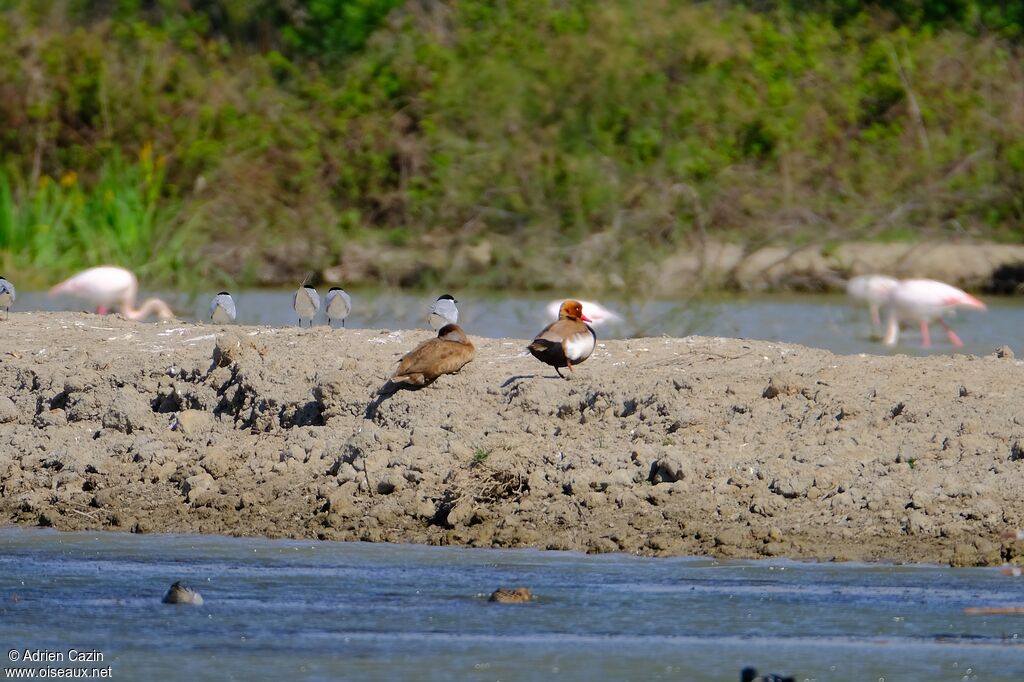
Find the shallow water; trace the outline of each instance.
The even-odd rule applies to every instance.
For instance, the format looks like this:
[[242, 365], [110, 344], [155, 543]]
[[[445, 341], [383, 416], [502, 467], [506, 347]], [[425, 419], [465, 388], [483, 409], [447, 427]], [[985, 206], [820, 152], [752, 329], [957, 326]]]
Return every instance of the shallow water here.
[[[83, 666], [112, 666], [112, 679], [595, 680], [736, 680], [743, 665], [796, 675], [801, 680], [1015, 680], [1024, 678], [1024, 620], [1019, 616], [967, 616], [964, 607], [1023, 603], [1020, 580], [1001, 576], [998, 570], [854, 564], [813, 564], [784, 561], [719, 561], [703, 558], [662, 559], [522, 550], [482, 550], [399, 545], [229, 538], [209, 536], [78, 533], [0, 528], [0, 654], [8, 667], [8, 650], [100, 650], [105, 661]], [[487, 604], [486, 595], [498, 586], [528, 586], [538, 598], [528, 606]], [[162, 605], [161, 596], [174, 580], [182, 580], [205, 596], [202, 607]]]
[[[921, 351], [918, 330], [907, 330], [895, 352], [874, 340], [866, 309], [852, 309], [844, 296], [793, 295], [784, 296], [634, 303], [610, 301], [602, 302], [623, 317], [622, 322], [597, 327], [599, 338], [623, 338], [665, 335], [678, 337], [694, 334], [788, 342], [823, 348], [839, 353], [948, 353], [954, 350], [939, 326], [932, 325], [933, 350]], [[459, 295], [460, 323], [472, 335], [495, 338], [532, 338], [549, 320], [545, 308], [551, 297]], [[1019, 355], [1024, 353], [1024, 300], [1010, 299], [990, 299], [988, 312], [967, 311], [949, 320], [966, 344], [961, 353], [987, 354], [1006, 344]], [[346, 327], [395, 329], [424, 327], [433, 297], [390, 292], [353, 291], [353, 312], [346, 322]], [[290, 291], [248, 290], [234, 294], [240, 323], [283, 326], [295, 323]], [[42, 294], [29, 292], [19, 296], [16, 310], [45, 310], [80, 309], [72, 299], [52, 299]], [[204, 320], [210, 315], [208, 298], [167, 297], [185, 319]], [[318, 324], [327, 323], [322, 312]]]

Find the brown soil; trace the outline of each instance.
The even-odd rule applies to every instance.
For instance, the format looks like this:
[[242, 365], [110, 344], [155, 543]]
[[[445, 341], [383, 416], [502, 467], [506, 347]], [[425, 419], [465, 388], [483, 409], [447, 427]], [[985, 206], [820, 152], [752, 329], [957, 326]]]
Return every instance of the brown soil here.
[[397, 359], [431, 332], [210, 326], [178, 323], [146, 324], [76, 313], [13, 313], [0, 329], [0, 521], [13, 524], [149, 532], [188, 532], [665, 554], [941, 562], [964, 565], [1022, 561], [1024, 544], [1001, 539], [1002, 532], [1024, 525], [1024, 400], [1024, 366], [1010, 356], [848, 357], [794, 345], [698, 337], [604, 341], [567, 382], [528, 355], [522, 340], [476, 338], [477, 358], [458, 375], [441, 377], [432, 387], [374, 399]]

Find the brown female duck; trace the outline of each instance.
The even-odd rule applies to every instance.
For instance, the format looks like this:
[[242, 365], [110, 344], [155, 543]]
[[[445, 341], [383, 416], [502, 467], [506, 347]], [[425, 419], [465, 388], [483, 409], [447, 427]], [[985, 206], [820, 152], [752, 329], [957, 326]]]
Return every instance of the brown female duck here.
[[457, 324], [447, 324], [438, 331], [438, 336], [423, 342], [400, 359], [398, 367], [390, 379], [393, 384], [403, 384], [407, 387], [414, 388], [428, 385], [444, 374], [453, 374], [458, 372], [461, 368], [474, 359], [475, 348], [462, 329]]

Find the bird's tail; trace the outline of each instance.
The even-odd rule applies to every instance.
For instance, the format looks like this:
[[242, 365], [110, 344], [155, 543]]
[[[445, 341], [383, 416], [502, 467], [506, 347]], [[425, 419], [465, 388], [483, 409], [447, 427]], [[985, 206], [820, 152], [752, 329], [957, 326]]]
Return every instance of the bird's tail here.
[[534, 339], [527, 347], [528, 350], [535, 355], [541, 354], [542, 356], [554, 346], [559, 345], [555, 342], [544, 339]]

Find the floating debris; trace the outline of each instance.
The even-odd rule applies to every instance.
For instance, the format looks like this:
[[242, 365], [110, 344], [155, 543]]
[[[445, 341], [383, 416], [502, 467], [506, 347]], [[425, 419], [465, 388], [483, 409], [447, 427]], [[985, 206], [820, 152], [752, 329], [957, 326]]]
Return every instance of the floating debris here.
[[489, 602], [504, 603], [527, 603], [533, 600], [533, 596], [530, 590], [524, 587], [516, 588], [500, 588], [491, 593], [488, 599]]
[[166, 604], [181, 604], [202, 605], [204, 602], [203, 597], [196, 591], [177, 580], [169, 589], [161, 601]]

